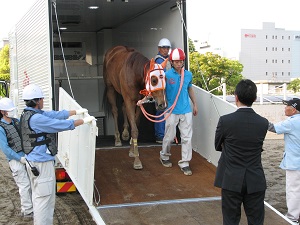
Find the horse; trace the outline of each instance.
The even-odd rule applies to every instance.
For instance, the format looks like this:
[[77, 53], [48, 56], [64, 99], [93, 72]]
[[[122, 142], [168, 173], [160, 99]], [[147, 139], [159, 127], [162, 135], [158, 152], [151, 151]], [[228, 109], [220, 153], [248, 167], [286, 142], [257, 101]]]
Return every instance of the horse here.
[[[150, 96], [155, 102], [155, 106], [157, 110], [164, 110], [167, 106], [165, 95], [165, 75], [163, 69], [166, 66], [167, 60], [162, 64], [155, 64], [153, 59], [150, 60], [142, 54], [133, 48], [122, 46], [115, 46], [105, 53], [103, 65], [103, 76], [105, 87], [103, 98], [103, 106], [107, 113], [109, 110], [107, 102], [111, 105], [110, 111], [113, 117], [115, 132], [115, 146], [122, 146], [118, 124], [118, 116], [117, 97], [121, 95], [123, 102], [122, 109], [124, 122], [123, 127], [122, 138], [124, 141], [128, 141], [130, 137], [129, 132], [129, 124], [131, 131], [131, 143], [129, 153], [129, 157], [134, 157], [133, 169], [142, 169], [143, 167], [139, 157], [138, 146], [137, 142], [138, 136], [138, 126], [141, 110], [137, 103], [143, 98], [143, 94], [146, 96]], [[155, 76], [150, 74], [156, 72]]]

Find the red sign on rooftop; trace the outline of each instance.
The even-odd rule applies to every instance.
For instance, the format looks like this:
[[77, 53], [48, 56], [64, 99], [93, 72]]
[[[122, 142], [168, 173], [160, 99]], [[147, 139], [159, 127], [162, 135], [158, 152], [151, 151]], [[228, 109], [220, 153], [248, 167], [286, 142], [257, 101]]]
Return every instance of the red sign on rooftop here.
[[256, 38], [256, 34], [245, 34], [245, 36], [244, 34], [245, 38]]

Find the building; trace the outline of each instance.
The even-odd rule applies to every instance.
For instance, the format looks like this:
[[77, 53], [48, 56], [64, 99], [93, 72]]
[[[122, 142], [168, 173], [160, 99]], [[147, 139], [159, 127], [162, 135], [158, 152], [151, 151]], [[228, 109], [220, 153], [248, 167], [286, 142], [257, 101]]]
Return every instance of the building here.
[[274, 86], [289, 82], [293, 79], [300, 77], [300, 31], [288, 31], [282, 28], [275, 28], [275, 23], [267, 22], [263, 22], [263, 29], [241, 29], [241, 48], [239, 60], [244, 67], [242, 74], [244, 77], [260, 83], [268, 83]]

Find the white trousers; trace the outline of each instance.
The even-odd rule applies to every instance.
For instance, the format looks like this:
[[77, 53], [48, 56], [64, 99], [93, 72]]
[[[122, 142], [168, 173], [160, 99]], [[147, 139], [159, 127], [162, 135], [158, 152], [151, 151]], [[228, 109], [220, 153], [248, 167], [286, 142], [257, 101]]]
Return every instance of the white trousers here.
[[165, 160], [169, 160], [169, 159], [171, 155], [171, 145], [176, 135], [176, 126], [178, 125], [179, 131], [180, 129], [181, 145], [181, 160], [179, 160], [178, 164], [180, 168], [184, 167], [189, 166], [189, 163], [192, 158], [192, 146], [191, 142], [192, 138], [192, 113], [188, 113], [186, 114], [171, 114], [167, 119], [165, 125], [165, 135], [163, 139], [162, 150], [160, 151], [160, 155], [161, 159]]
[[34, 214], [34, 225], [53, 225], [53, 219], [55, 203], [55, 189], [56, 181], [55, 176], [54, 161], [49, 161], [47, 162], [30, 162], [31, 166], [35, 166], [39, 172], [39, 176], [34, 176], [28, 163], [26, 163], [27, 168], [31, 183], [32, 189], [32, 194]]
[[286, 198], [288, 211], [286, 215], [287, 217], [293, 221], [299, 221], [300, 213], [300, 171], [296, 170], [297, 171], [287, 170], [286, 171]]
[[30, 182], [26, 168], [26, 166], [18, 161], [14, 160], [10, 160], [9, 162], [9, 166], [12, 172], [12, 175], [19, 189], [20, 198], [21, 206], [21, 213], [24, 215], [29, 214], [33, 212], [32, 196], [32, 192]]

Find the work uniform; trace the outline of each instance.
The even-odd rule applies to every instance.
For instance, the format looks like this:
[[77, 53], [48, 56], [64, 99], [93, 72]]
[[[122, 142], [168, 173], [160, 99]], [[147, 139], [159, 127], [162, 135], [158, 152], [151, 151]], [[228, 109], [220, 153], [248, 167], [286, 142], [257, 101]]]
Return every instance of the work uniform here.
[[[26, 164], [28, 170], [32, 188], [32, 195], [34, 211], [34, 225], [49, 225], [53, 224], [53, 218], [55, 203], [55, 189], [56, 182], [54, 166], [55, 155], [51, 154], [46, 144], [34, 146], [31, 152], [26, 155], [26, 159], [30, 162]], [[24, 109], [23, 116], [28, 110], [36, 112], [32, 116], [28, 118], [28, 121], [24, 120], [25, 116], [21, 118], [21, 132], [23, 144], [27, 139], [28, 131], [26, 131], [27, 122], [29, 126], [36, 134], [46, 133], [44, 134], [51, 134], [67, 130], [72, 130], [75, 128], [73, 119], [66, 120], [69, 116], [69, 112], [65, 110], [59, 111], [45, 111], [29, 107]], [[35, 176], [31, 171], [31, 167], [36, 167], [39, 172], [39, 176]], [[37, 138], [37, 142], [45, 141], [45, 136], [41, 136]]]
[[[166, 120], [165, 129], [165, 135], [163, 140], [162, 149], [160, 153], [161, 160], [168, 160], [171, 155], [170, 151], [172, 143], [176, 135], [176, 126], [178, 125], [180, 131], [181, 143], [181, 159], [178, 163], [179, 167], [181, 168], [189, 166], [189, 163], [192, 157], [192, 146], [191, 142], [192, 136], [192, 110], [190, 102], [189, 94], [189, 90], [192, 86], [192, 73], [184, 69], [184, 80], [182, 88], [179, 96], [177, 100], [176, 105], [171, 114]], [[179, 91], [181, 79], [181, 75], [177, 73], [175, 69], [173, 68], [166, 72], [166, 96], [168, 104], [169, 109], [173, 104]], [[164, 115], [167, 116], [168, 114]]]
[[300, 213], [300, 203], [299, 205], [300, 199], [300, 114], [296, 114], [289, 117], [285, 120], [274, 125], [277, 134], [284, 134], [285, 148], [282, 161], [281, 160], [280, 168], [286, 170], [286, 198], [288, 211], [286, 216], [293, 221], [299, 221]]
[[[164, 138], [165, 130], [165, 121], [161, 121], [163, 122], [157, 122], [154, 123], [155, 135], [157, 140], [162, 140]], [[164, 62], [169, 56], [165, 57], [158, 53], [155, 57], [155, 63], [160, 64]], [[164, 69], [164, 73], [165, 72], [170, 69], [171, 69], [171, 65], [169, 61], [168, 60], [166, 68]], [[160, 115], [164, 112], [163, 111], [157, 110], [156, 112], [156, 116]], [[165, 117], [163, 116], [156, 118], [157, 121], [160, 120], [161, 120]]]
[[0, 148], [5, 155], [9, 163], [9, 166], [12, 172], [13, 177], [18, 187], [20, 196], [21, 206], [21, 214], [26, 216], [31, 214], [33, 212], [33, 208], [30, 182], [26, 168], [26, 166], [20, 162], [21, 157], [24, 157], [25, 155], [21, 148], [17, 147], [15, 150], [13, 146], [20, 146], [21, 140], [18, 132], [19, 132], [13, 119], [11, 124], [8, 124], [7, 121], [2, 118], [0, 124]]

